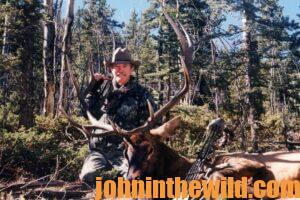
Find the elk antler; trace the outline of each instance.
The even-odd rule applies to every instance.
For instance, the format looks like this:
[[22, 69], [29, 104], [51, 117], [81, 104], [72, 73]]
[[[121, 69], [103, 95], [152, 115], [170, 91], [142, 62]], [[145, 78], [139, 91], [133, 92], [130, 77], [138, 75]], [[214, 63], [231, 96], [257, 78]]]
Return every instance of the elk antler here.
[[[193, 48], [193, 44], [191, 39], [183, 25], [181, 24], [179, 20], [176, 20], [177, 22], [180, 26], [182, 30], [181, 32], [180, 29], [171, 17], [170, 17], [165, 8], [165, 0], [163, 0], [161, 5], [162, 7], [162, 11], [165, 16], [167, 20], [170, 24], [174, 30], [181, 45], [183, 51], [184, 61], [181, 60], [181, 63], [185, 63], [189, 69], [192, 63]], [[182, 59], [182, 56], [179, 57]], [[182, 32], [183, 30], [183, 34]]]
[[193, 44], [191, 39], [187, 32], [181, 23], [177, 20], [178, 23], [183, 31], [180, 30], [180, 29], [174, 21], [168, 14], [165, 10], [164, 5], [165, 2], [163, 0], [162, 10], [169, 23], [170, 23], [174, 30], [181, 45], [183, 53], [183, 56], [180, 56], [181, 64], [182, 69], [183, 67], [184, 79], [184, 85], [182, 89], [175, 95], [175, 97], [153, 114], [153, 109], [150, 103], [148, 101], [148, 106], [150, 117], [149, 117], [147, 122], [141, 126], [131, 130], [127, 131], [122, 129], [116, 125], [117, 124], [112, 123], [114, 127], [118, 127], [115, 129], [120, 133], [124, 135], [129, 135], [135, 132], [141, 132], [147, 130], [153, 125], [155, 121], [167, 113], [173, 106], [177, 104], [182, 97], [188, 92], [190, 79], [189, 74], [189, 69], [191, 69], [192, 61]]
[[[91, 137], [102, 137], [108, 135], [114, 134], [118, 134], [119, 133], [115, 132], [114, 128], [108, 124], [105, 124], [100, 122], [93, 117], [92, 116], [89, 112], [87, 112], [90, 122], [91, 120], [92, 125], [82, 125], [73, 120], [72, 117], [67, 114], [63, 108], [60, 109], [63, 115], [67, 118], [70, 123], [70, 124], [83, 133], [84, 136], [88, 139]], [[96, 129], [100, 129], [105, 131], [101, 133], [92, 133], [93, 129], [94, 131]]]
[[164, 14], [168, 21], [171, 25], [174, 30], [181, 45], [183, 53], [183, 56], [180, 56], [181, 63], [183, 70], [185, 79], [185, 83], [184, 86], [178, 94], [170, 101], [159, 110], [158, 111], [154, 113], [154, 118], [158, 118], [162, 116], [167, 112], [176, 104], [179, 102], [180, 98], [181, 98], [185, 95], [189, 88], [189, 84], [190, 80], [189, 75], [189, 70], [191, 69], [192, 61], [193, 44], [191, 39], [187, 32], [181, 23], [177, 20], [178, 24], [180, 24], [181, 27], [183, 31], [183, 33], [174, 21], [165, 10], [165, 1], [163, 0], [162, 9], [163, 14]]

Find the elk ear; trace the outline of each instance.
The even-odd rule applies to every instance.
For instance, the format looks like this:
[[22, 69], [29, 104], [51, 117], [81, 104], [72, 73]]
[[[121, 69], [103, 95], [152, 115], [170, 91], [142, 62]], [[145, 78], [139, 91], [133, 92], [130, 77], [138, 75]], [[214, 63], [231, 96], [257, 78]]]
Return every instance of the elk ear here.
[[162, 125], [161, 126], [154, 129], [151, 129], [150, 132], [151, 135], [155, 135], [163, 138], [167, 138], [173, 135], [174, 134], [174, 130], [179, 127], [181, 120], [179, 116], [177, 116]]

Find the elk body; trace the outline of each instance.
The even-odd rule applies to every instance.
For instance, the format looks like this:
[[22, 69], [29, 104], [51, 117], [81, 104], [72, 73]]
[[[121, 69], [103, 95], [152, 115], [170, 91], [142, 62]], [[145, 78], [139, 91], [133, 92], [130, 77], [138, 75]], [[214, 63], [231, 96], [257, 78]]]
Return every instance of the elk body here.
[[253, 181], [258, 180], [262, 180], [266, 181], [273, 180], [279, 181], [286, 180], [300, 180], [300, 151], [296, 152], [278, 151], [279, 152], [255, 153], [251, 154], [245, 153], [234, 153], [221, 155], [216, 157], [214, 163], [213, 161], [213, 166], [228, 165], [224, 169], [216, 170], [210, 174], [213, 179], [218, 179], [222, 177], [233, 177], [237, 179], [244, 177], [252, 178]]

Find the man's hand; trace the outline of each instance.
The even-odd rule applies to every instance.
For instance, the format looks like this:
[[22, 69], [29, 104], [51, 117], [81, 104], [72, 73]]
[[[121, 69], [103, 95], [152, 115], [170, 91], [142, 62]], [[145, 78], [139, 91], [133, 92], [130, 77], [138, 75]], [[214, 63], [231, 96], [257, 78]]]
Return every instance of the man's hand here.
[[93, 75], [95, 80], [97, 81], [106, 80], [111, 80], [111, 78], [106, 76], [102, 74], [97, 72], [98, 73], [94, 73], [94, 75]]

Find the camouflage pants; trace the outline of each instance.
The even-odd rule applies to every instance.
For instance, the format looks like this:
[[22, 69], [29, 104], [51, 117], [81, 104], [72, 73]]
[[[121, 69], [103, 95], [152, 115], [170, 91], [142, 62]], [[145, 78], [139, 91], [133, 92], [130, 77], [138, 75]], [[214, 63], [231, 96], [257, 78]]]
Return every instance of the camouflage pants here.
[[80, 180], [86, 183], [91, 186], [94, 186], [96, 182], [96, 177], [103, 177], [103, 179], [111, 179], [117, 175], [120, 176], [125, 176], [127, 172], [128, 166], [127, 161], [123, 158], [123, 154], [122, 150], [116, 150], [108, 152], [92, 151], [91, 151], [87, 158], [85, 159], [81, 172], [79, 176]]

